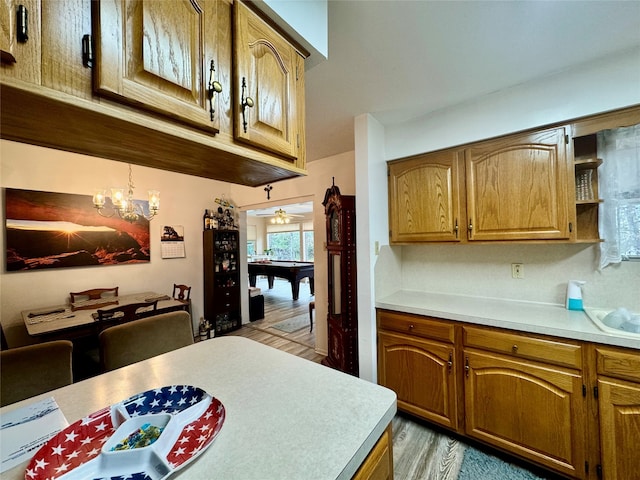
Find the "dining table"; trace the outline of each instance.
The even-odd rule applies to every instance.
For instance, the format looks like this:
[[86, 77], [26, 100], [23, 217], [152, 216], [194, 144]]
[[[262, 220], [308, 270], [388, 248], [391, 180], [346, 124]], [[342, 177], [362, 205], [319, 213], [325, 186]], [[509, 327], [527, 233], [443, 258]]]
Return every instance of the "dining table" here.
[[[186, 385], [199, 388], [211, 395], [224, 408], [224, 420], [216, 436], [206, 449], [181, 468], [171, 473], [169, 478], [244, 480], [328, 480], [352, 478], [382, 436], [387, 434], [396, 411], [396, 394], [389, 389], [243, 337], [225, 336], [203, 341], [1, 408], [0, 416], [52, 396], [70, 424], [143, 391], [159, 391], [164, 387], [181, 389]], [[29, 463], [25, 462], [2, 474], [4, 480], [23, 479]], [[39, 480], [36, 466], [30, 477]], [[72, 469], [63, 478], [75, 479]], [[69, 432], [65, 438], [73, 438], [78, 432]], [[0, 442], [4, 433], [0, 429]]]
[[117, 296], [104, 297], [96, 301], [76, 305], [70, 303], [30, 309], [22, 311], [21, 315], [29, 335], [45, 339], [66, 338], [72, 338], [94, 333], [97, 322], [97, 309], [107, 309], [128, 304], [150, 302], [157, 301], [157, 307], [153, 314], [164, 313], [177, 310], [188, 309], [188, 302], [175, 299], [167, 295], [149, 291]]

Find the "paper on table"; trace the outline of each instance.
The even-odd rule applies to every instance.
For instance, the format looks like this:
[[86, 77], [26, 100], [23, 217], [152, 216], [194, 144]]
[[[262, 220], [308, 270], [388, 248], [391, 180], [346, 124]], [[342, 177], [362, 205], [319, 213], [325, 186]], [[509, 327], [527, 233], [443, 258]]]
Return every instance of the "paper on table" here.
[[44, 443], [69, 425], [53, 396], [43, 400], [3, 414], [0, 419], [0, 456], [1, 460], [0, 473], [4, 472], [30, 459]]

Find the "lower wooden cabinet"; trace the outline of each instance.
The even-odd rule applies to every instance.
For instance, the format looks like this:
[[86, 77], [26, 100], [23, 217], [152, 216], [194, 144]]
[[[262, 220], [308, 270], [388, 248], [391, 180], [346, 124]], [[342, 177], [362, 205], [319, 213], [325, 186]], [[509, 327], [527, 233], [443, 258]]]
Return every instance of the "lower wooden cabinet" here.
[[393, 465], [392, 440], [392, 434], [391, 425], [389, 425], [358, 470], [352, 478], [354, 480], [394, 480]]
[[598, 475], [605, 480], [638, 478], [640, 470], [640, 456], [637, 449], [640, 444], [640, 355], [634, 355], [625, 350], [606, 348], [597, 348], [596, 353], [598, 380], [597, 389], [600, 435], [601, 461]]
[[585, 459], [585, 400], [582, 394], [582, 376], [580, 372], [568, 370], [523, 360], [515, 360], [505, 356], [465, 350], [465, 433], [469, 436], [521, 456], [538, 464], [574, 477], [582, 476]]
[[457, 429], [456, 385], [453, 367], [454, 349], [452, 345], [421, 339], [413, 339], [405, 335], [380, 332], [378, 337], [379, 347], [379, 383], [396, 392], [398, 407], [403, 410], [452, 429]]
[[639, 478], [640, 456], [637, 452], [640, 444], [640, 351], [475, 325], [378, 309], [377, 313], [378, 331], [378, 382], [397, 392], [399, 409], [570, 478], [611, 480]]

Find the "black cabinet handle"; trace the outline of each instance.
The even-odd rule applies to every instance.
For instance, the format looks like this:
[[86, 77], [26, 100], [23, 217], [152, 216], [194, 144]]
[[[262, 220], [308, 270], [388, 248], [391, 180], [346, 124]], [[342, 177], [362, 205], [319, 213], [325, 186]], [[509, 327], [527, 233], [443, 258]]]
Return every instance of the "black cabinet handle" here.
[[16, 24], [17, 28], [17, 40], [22, 43], [26, 43], [28, 40], [28, 13], [27, 8], [23, 5], [19, 5], [17, 8], [17, 20]]

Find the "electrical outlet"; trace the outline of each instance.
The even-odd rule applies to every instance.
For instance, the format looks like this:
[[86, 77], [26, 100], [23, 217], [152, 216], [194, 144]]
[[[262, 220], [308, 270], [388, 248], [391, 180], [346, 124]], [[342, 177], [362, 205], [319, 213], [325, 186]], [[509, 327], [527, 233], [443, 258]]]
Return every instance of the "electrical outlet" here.
[[519, 263], [513, 263], [512, 265], [511, 263], [512, 271], [512, 278], [517, 279], [523, 279], [524, 277], [524, 268], [523, 264]]

